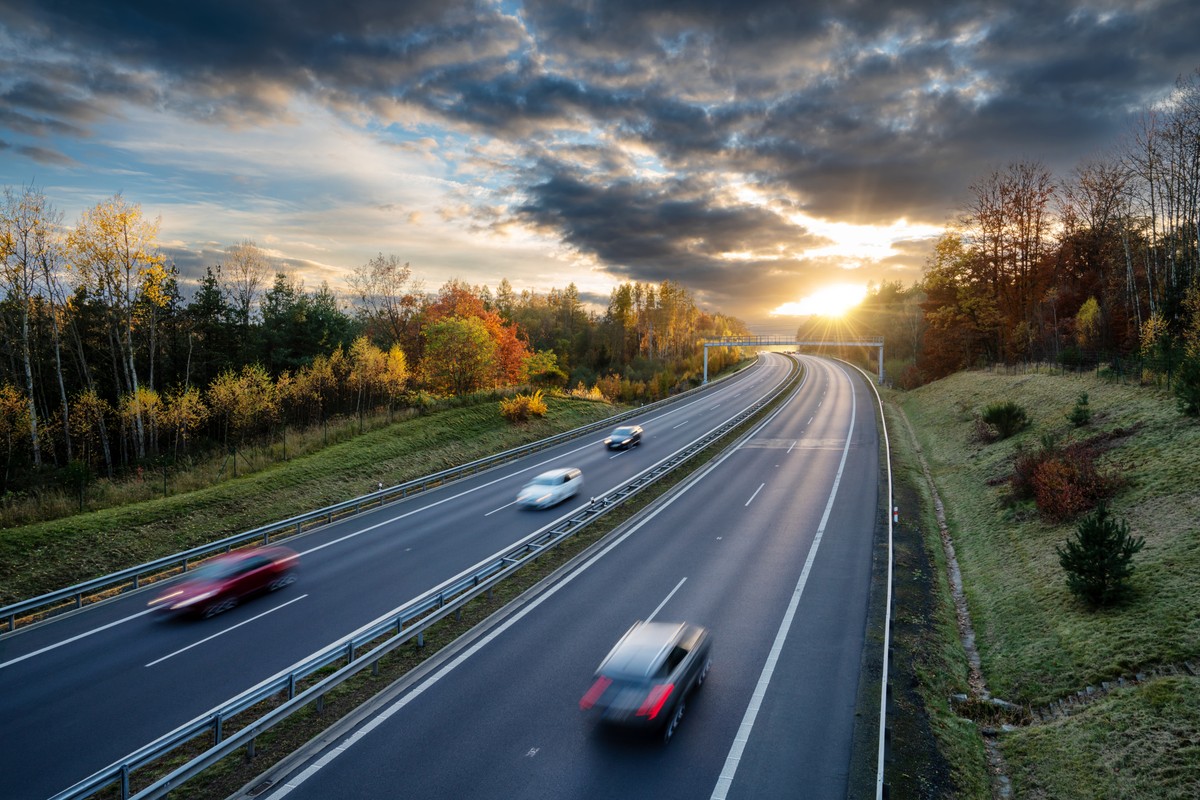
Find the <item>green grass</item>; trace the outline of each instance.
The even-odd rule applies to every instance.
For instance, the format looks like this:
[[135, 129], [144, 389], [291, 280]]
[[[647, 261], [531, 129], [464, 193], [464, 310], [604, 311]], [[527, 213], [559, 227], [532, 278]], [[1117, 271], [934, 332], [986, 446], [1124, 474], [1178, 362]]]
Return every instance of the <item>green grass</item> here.
[[968, 663], [957, 633], [956, 618], [934, 504], [907, 426], [894, 408], [895, 393], [884, 393], [893, 467], [894, 501], [901, 511], [894, 533], [894, 617], [892, 637], [892, 712], [888, 713], [892, 735], [887, 778], [890, 798], [955, 798], [959, 800], [989, 800], [990, 796], [983, 745], [976, 724], [956, 715], [950, 705], [949, 696], [968, 692]]
[[1200, 793], [1200, 678], [1171, 677], [1116, 691], [1073, 716], [1051, 723], [1017, 730], [1005, 736], [1004, 749], [1009, 762], [1016, 796], [1024, 798], [1162, 798], [1172, 800], [1194, 800]]
[[[893, 398], [911, 422], [943, 498], [962, 571], [985, 676], [993, 695], [1014, 702], [1038, 705], [1084, 688], [1150, 667], [1200, 658], [1200, 607], [1194, 586], [1200, 574], [1200, 494], [1197, 490], [1200, 461], [1200, 424], [1178, 414], [1171, 396], [1151, 388], [1108, 383], [1092, 375], [1016, 374], [968, 371]], [[1159, 679], [1113, 695], [1070, 721], [1026, 727], [1000, 739], [1021, 797], [1195, 797], [1195, 771], [1179, 769], [1171, 747], [1195, 747], [1200, 738], [1194, 680]], [[1054, 548], [1070, 537], [1077, 523], [1054, 525], [1043, 522], [1030, 503], [1011, 503], [1006, 482], [1018, 447], [1034, 448], [1047, 432], [1063, 439], [1115, 435], [1100, 464], [1119, 473], [1125, 482], [1109, 505], [1147, 545], [1134, 559], [1133, 598], [1121, 607], [1092, 613], [1069, 594]], [[1028, 411], [1033, 425], [1012, 438], [987, 445], [973, 440], [974, 416], [991, 402], [1016, 401]], [[1081, 390], [1088, 392], [1092, 424], [1075, 430], [1066, 418]], [[1106, 764], [1119, 764], [1123, 746], [1131, 751], [1119, 778], [1104, 773]], [[1174, 689], [1162, 703], [1151, 699], [1160, 684]], [[1171, 781], [1154, 790], [1155, 781], [1174, 775]]]
[[0, 530], [0, 605], [31, 597], [373, 491], [381, 480], [387, 487], [613, 415], [621, 409], [605, 403], [550, 397], [547, 417], [514, 426], [501, 419], [496, 402], [487, 402], [400, 421], [310, 454], [195, 491], [45, 522]]

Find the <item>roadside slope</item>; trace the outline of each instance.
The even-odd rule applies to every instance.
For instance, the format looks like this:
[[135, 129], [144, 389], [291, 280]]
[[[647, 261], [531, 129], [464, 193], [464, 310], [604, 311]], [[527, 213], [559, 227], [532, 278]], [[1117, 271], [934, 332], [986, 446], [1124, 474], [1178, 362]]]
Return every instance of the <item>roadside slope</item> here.
[[201, 490], [0, 531], [0, 605], [31, 597], [301, 513], [366, 494], [380, 482], [390, 486], [611, 416], [621, 410], [611, 404], [567, 398], [548, 398], [548, 417], [513, 426], [500, 418], [495, 401], [451, 409], [401, 421], [285, 463]]
[[[1034, 721], [999, 735], [1018, 797], [1200, 797], [1200, 680], [1191, 671], [1200, 661], [1200, 605], [1194, 587], [1200, 573], [1200, 495], [1196, 470], [1200, 462], [1200, 425], [1178, 414], [1172, 397], [1146, 388], [1110, 383], [1092, 374], [964, 372], [909, 393], [888, 393], [889, 403], [908, 417], [946, 507], [946, 518], [959, 560], [986, 681], [994, 696], [1031, 708]], [[1063, 441], [1088, 439], [1103, 447], [1100, 465], [1119, 474], [1125, 483], [1109, 505], [1147, 545], [1136, 557], [1132, 599], [1120, 608], [1097, 613], [1086, 611], [1069, 593], [1054, 549], [1073, 533], [1076, 522], [1057, 525], [1044, 522], [1030, 503], [1012, 503], [1007, 485], [1018, 449], [1037, 449], [1046, 434]], [[988, 404], [1011, 399], [1025, 408], [1034, 424], [1011, 439], [984, 445], [974, 437], [976, 415]], [[1091, 424], [1076, 430], [1066, 419], [1081, 391], [1087, 392], [1093, 415]], [[1041, 714], [1051, 706], [1062, 713]]]

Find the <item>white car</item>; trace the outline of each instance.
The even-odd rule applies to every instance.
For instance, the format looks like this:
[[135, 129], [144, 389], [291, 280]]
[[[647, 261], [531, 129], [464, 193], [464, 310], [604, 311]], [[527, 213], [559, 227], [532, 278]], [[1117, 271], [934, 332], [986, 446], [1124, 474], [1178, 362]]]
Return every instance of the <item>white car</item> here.
[[548, 471], [535, 476], [518, 494], [517, 503], [523, 506], [533, 508], [548, 508], [577, 494], [583, 483], [581, 470], [574, 468], [563, 468]]

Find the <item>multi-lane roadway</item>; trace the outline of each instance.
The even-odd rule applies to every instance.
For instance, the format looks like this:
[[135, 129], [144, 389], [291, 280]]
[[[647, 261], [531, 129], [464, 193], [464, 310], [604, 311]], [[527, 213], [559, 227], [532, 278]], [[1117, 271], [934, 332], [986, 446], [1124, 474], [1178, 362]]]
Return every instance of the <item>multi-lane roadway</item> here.
[[[790, 371], [786, 359], [767, 355], [753, 368], [696, 396], [632, 420], [647, 430], [642, 447], [614, 454], [599, 444], [603, 436], [586, 437], [402, 502], [331, 525], [291, 542], [301, 554], [301, 579], [290, 588], [201, 623], [164, 619], [144, 608], [149, 595], [142, 591], [0, 639], [0, 798], [46, 798], [276, 673], [568, 513], [588, 496], [602, 494], [720, 424], [773, 389]], [[854, 451], [876, 452], [857, 430], [875, 429], [862, 382], [850, 379], [842, 368], [808, 359], [811, 374], [789, 409], [810, 405], [812, 419], [789, 447], [748, 443], [726, 460], [736, 462], [745, 453], [776, 454], [788, 475], [796, 462], [821, 471], [786, 490], [768, 480], [743, 510], [748, 520], [769, 512], [777, 492], [807, 498], [815, 483], [829, 483], [824, 460], [852, 435]], [[601, 609], [623, 609], [608, 624], [555, 602], [539, 605], [576, 621], [565, 627], [591, 642], [591, 650], [578, 651], [562, 631], [531, 633], [525, 624], [508, 629], [512, 636], [546, 637], [539, 648], [524, 650], [513, 677], [540, 674], [566, 656], [597, 662], [632, 616], [647, 615], [662, 598], [640, 610], [658, 588], [656, 578], [637, 581], [637, 593], [625, 594], [628, 580], [609, 577], [609, 595], [598, 602]], [[722, 653], [758, 630], [727, 631], [720, 609], [758, 606], [755, 598], [775, 581], [723, 569], [697, 563], [661, 613], [674, 615], [691, 609], [670, 607], [691, 596], [707, 598]], [[684, 542], [723, 518], [734, 527], [714, 543], [740, 561], [766, 553], [729, 513], [728, 501], [714, 502], [713, 492], [733, 480], [717, 478], [710, 489], [689, 492], [666, 509], [693, 507], [692, 522], [670, 523], [680, 535], [680, 567], [714, 544], [686, 546]], [[586, 482], [581, 496], [551, 511], [520, 510], [513, 502], [520, 487], [535, 473], [558, 466], [581, 467]], [[457, 739], [468, 729], [487, 737], [475, 714], [481, 707], [502, 710], [513, 696], [486, 677], [481, 681], [494, 694], [448, 713], [437, 711], [419, 727], [458, 717], [434, 736]], [[593, 662], [576, 674], [563, 674], [564, 685], [537, 687], [570, 694], [590, 676]], [[848, 398], [859, 396], [854, 432], [848, 416], [834, 424]], [[809, 536], [797, 507], [793, 538]], [[802, 543], [779, 540], [766, 549], [792, 551]], [[854, 492], [869, 491], [874, 510], [874, 467], [870, 484], [855, 487]], [[490, 645], [479, 652], [508, 652], [508, 644]], [[534, 686], [528, 677], [520, 677], [512, 686]], [[714, 678], [712, 695], [721, 696], [720, 681]], [[476, 794], [497, 795], [480, 783]], [[444, 688], [470, 678], [440, 681]], [[748, 469], [735, 469], [735, 474], [750, 480]], [[839, 400], [811, 399], [825, 393]], [[361, 796], [373, 796], [364, 782]], [[818, 442], [810, 431], [824, 430]], [[645, 533], [628, 540], [646, 542]]]
[[[850, 790], [851, 755], [864, 647], [873, 537], [879, 515], [879, 446], [874, 395], [864, 381], [840, 364], [806, 358], [807, 376], [796, 396], [759, 429], [688, 482], [531, 600], [439, 659], [437, 668], [383, 700], [361, 724], [268, 775], [271, 799], [403, 796], [441, 798], [845, 798]], [[622, 736], [600, 728], [578, 705], [597, 665], [633, 620], [688, 620], [713, 632], [712, 669], [702, 687], [689, 699], [681, 726], [669, 743]]]

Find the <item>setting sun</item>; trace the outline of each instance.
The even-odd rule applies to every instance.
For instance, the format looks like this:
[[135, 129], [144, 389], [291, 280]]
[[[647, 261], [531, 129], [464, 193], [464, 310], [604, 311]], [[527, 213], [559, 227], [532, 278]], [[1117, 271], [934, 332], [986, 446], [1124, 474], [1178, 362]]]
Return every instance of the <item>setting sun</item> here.
[[821, 288], [797, 302], [785, 303], [770, 312], [772, 316], [816, 316], [839, 317], [857, 305], [865, 298], [867, 291], [866, 286], [851, 284], [837, 284]]

